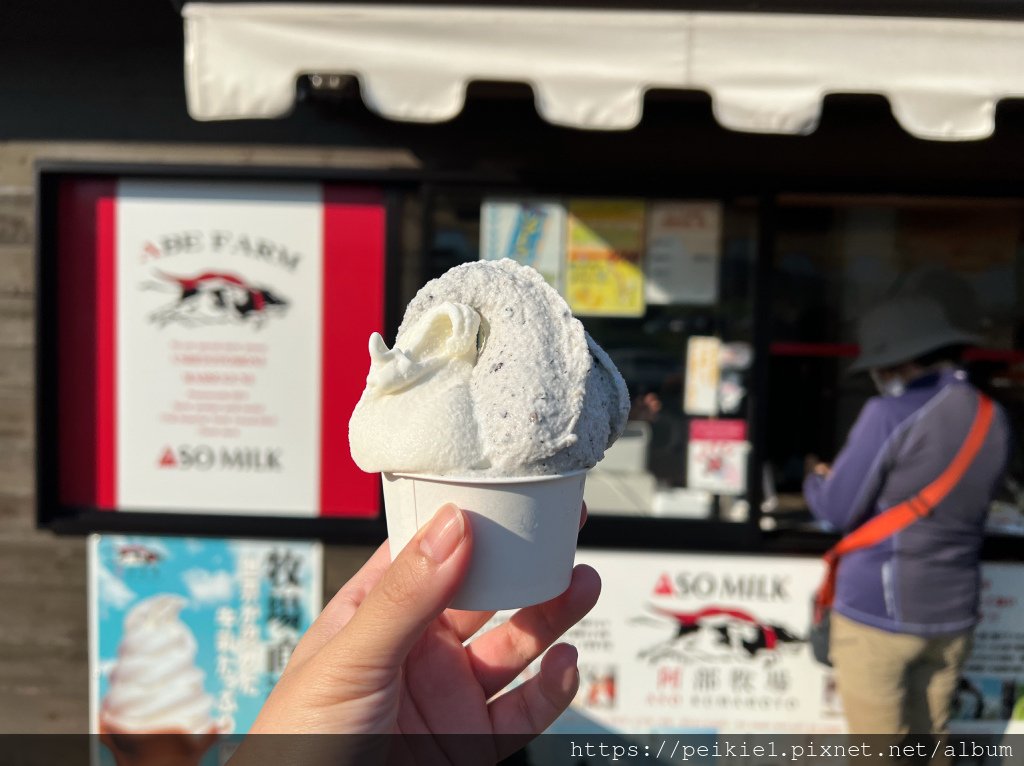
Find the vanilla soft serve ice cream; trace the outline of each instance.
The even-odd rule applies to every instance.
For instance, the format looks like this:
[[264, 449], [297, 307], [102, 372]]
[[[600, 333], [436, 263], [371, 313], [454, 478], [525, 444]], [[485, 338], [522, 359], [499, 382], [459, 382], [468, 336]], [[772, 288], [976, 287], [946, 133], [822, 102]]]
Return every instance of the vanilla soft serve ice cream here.
[[195, 637], [178, 615], [186, 603], [184, 598], [173, 595], [158, 595], [140, 602], [126, 616], [117, 660], [111, 672], [108, 692], [104, 697], [100, 715], [101, 725], [105, 730], [123, 733], [167, 733], [203, 734], [213, 731], [215, 725], [211, 715], [213, 700], [204, 690], [204, 673], [195, 664], [197, 647]]
[[409, 303], [392, 349], [375, 332], [370, 339], [371, 364], [365, 389], [350, 420], [350, 443], [353, 459], [365, 471], [513, 477], [561, 474], [594, 466], [624, 428], [630, 404], [625, 383], [606, 353], [590, 337], [559, 294], [536, 271], [510, 260], [466, 263], [427, 283]]

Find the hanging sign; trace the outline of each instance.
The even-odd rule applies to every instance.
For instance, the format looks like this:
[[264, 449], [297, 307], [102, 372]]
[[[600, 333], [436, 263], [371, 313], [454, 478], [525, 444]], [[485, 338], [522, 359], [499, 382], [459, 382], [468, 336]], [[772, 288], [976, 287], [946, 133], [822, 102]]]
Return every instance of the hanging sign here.
[[744, 494], [746, 487], [747, 459], [750, 448], [747, 438], [746, 422], [742, 420], [695, 420], [690, 422], [690, 435], [687, 454], [687, 486], [691, 489], [702, 489], [716, 494], [735, 495]]
[[718, 393], [720, 378], [720, 354], [721, 342], [717, 337], [705, 336], [693, 336], [688, 339], [686, 357], [684, 403], [684, 412], [689, 415], [700, 416], [715, 416], [718, 412]]

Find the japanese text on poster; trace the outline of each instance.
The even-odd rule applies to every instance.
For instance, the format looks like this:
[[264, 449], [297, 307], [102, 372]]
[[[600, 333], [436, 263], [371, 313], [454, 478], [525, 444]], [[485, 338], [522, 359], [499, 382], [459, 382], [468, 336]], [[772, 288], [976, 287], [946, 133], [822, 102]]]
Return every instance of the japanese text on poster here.
[[[321, 609], [321, 546], [317, 543], [285, 541], [266, 542], [204, 538], [92, 536], [89, 551], [91, 723], [93, 731], [136, 733], [175, 731], [189, 733], [246, 733], [301, 637]], [[149, 701], [141, 709], [134, 701], [142, 696]]]

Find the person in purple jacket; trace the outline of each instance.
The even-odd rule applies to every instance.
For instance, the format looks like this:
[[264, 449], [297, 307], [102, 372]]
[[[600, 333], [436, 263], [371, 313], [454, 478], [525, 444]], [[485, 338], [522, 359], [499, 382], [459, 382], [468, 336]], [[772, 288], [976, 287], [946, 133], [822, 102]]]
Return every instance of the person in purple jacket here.
[[[957, 486], [929, 515], [873, 547], [852, 552], [839, 561], [829, 649], [850, 732], [888, 734], [945, 733], [961, 668], [969, 651], [973, 629], [979, 618], [980, 554], [988, 508], [1000, 484], [1010, 456], [1010, 430], [1005, 413], [999, 407], [980, 452]], [[881, 395], [867, 401], [832, 467], [819, 463], [805, 479], [804, 494], [815, 517], [845, 534], [889, 508], [907, 500], [944, 472], [964, 441], [977, 411], [979, 395], [958, 365], [962, 350], [976, 339], [951, 324], [939, 304], [925, 297], [903, 296], [881, 304], [863, 316], [858, 330], [861, 352], [851, 370], [869, 371]]]

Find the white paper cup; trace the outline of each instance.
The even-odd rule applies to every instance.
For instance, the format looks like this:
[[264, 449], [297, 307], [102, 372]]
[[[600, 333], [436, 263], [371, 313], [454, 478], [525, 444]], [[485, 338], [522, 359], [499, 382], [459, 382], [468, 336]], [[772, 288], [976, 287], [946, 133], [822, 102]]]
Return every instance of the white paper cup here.
[[551, 476], [476, 479], [416, 474], [382, 474], [387, 523], [392, 559], [400, 552], [420, 528], [446, 503], [454, 503], [466, 512], [472, 530], [474, 545], [469, 572], [451, 604], [452, 608], [468, 610], [496, 610], [517, 608], [544, 602], [564, 592], [569, 586], [574, 561], [586, 470]]

